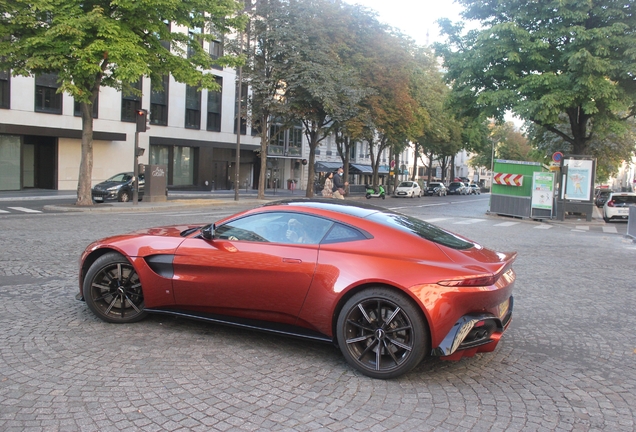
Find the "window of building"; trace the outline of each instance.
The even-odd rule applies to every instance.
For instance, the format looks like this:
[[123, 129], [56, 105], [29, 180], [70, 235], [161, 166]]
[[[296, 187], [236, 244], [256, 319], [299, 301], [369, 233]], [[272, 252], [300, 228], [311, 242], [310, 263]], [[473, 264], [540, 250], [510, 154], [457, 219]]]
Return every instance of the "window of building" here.
[[[92, 117], [94, 118], [98, 118], [98, 109], [99, 95], [98, 95], [93, 104], [92, 113]], [[74, 101], [74, 116], [81, 117], [81, 111], [80, 104], [78, 101]]]
[[9, 71], [0, 71], [0, 108], [4, 108], [9, 109], [10, 107], [10, 75]]
[[351, 142], [350, 147], [350, 157], [351, 159], [355, 159], [356, 155], [356, 151], [357, 143], [353, 142]]
[[302, 156], [302, 140], [303, 136], [302, 127], [296, 126], [286, 129], [285, 130], [281, 124], [273, 124], [270, 128], [270, 143], [268, 147], [268, 154], [271, 155], [298, 156]]
[[62, 93], [57, 93], [59, 86], [57, 78], [57, 74], [53, 73], [48, 74], [38, 74], [35, 78], [35, 111], [38, 112], [58, 114], [62, 114]]
[[217, 91], [208, 91], [207, 108], [207, 124], [206, 128], [209, 131], [221, 132], [221, 117], [222, 95], [222, 91], [223, 81], [222, 77], [216, 77], [216, 82], [222, 87]]
[[186, 113], [185, 127], [191, 129], [200, 129], [201, 115], [201, 94], [196, 87], [186, 85]]
[[[210, 57], [214, 60], [215, 60], [223, 56], [223, 44], [221, 40], [211, 40], [209, 46], [209, 51]], [[218, 65], [213, 65], [212, 68], [218, 70], [222, 70], [223, 68], [222, 66]]]
[[[247, 105], [247, 97], [248, 87], [246, 83], [241, 86], [241, 121], [240, 120], [241, 128], [241, 132], [240, 130], [241, 135], [246, 135], [247, 127], [247, 120], [244, 115], [246, 111]], [[237, 134], [236, 118], [237, 120], [237, 107], [239, 103], [235, 102], [234, 123], [234, 133]], [[235, 98], [238, 101], [238, 83], [235, 88], [236, 89]]]
[[153, 85], [151, 92], [150, 120], [150, 124], [157, 125], [167, 126], [168, 122], [168, 100], [169, 76], [163, 76], [161, 81], [158, 86]]
[[130, 89], [125, 89], [122, 92], [122, 97], [121, 120], [127, 122], [136, 122], [136, 114], [137, 110], [141, 109], [141, 96], [134, 94], [132, 90], [138, 90], [140, 93], [142, 90], [142, 82], [141, 78], [136, 82], [129, 84]]
[[198, 47], [202, 48], [203, 44], [203, 40], [201, 36], [201, 28], [195, 28], [193, 29], [189, 29], [188, 34], [189, 38], [187, 50], [187, 58], [190, 58], [194, 56], [196, 52]]
[[287, 156], [301, 156], [302, 152], [302, 127], [293, 127], [288, 130], [288, 149]]
[[283, 155], [285, 148], [284, 144], [285, 142], [284, 137], [285, 131], [279, 124], [275, 124], [270, 127], [270, 142], [268, 146], [268, 154], [273, 155]]

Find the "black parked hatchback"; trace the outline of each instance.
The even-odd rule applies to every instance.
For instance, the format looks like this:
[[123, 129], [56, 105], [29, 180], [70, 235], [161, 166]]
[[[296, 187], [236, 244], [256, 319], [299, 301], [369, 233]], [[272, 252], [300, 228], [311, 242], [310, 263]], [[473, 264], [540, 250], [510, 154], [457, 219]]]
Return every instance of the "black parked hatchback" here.
[[[133, 183], [134, 173], [130, 172], [116, 174], [103, 182], [96, 185], [92, 188], [92, 200], [98, 203], [109, 200], [116, 200], [122, 202], [127, 202], [133, 199]], [[140, 201], [143, 197], [144, 185], [145, 183], [143, 174], [139, 174], [139, 194], [138, 198]]]

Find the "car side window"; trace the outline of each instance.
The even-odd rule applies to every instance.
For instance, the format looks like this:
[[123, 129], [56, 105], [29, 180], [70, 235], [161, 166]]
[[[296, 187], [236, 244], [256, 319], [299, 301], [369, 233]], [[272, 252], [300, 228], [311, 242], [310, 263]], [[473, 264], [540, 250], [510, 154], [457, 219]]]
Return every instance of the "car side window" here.
[[287, 244], [318, 244], [334, 222], [322, 218], [290, 212], [271, 212], [248, 216], [228, 222], [216, 228], [215, 233], [215, 238], [231, 240], [280, 243]]
[[358, 240], [362, 240], [367, 238], [364, 234], [357, 229], [340, 224], [334, 224], [334, 225], [325, 238], [322, 243], [334, 243], [352, 241]]

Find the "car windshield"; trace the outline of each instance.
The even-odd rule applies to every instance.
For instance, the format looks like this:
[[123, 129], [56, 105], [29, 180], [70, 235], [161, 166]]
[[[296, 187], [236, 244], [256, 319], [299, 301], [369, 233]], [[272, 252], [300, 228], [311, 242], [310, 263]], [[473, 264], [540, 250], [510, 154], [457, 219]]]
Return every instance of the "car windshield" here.
[[429, 186], [430, 188], [439, 187], [440, 185], [440, 183], [430, 183]]
[[120, 173], [111, 177], [107, 180], [105, 181], [114, 182], [124, 182], [129, 181], [132, 177], [130, 174], [126, 173]]
[[450, 232], [444, 230], [436, 226], [416, 218], [401, 214], [395, 213], [376, 213], [368, 217], [369, 220], [375, 221], [384, 225], [400, 229], [414, 234], [425, 239], [454, 249], [461, 250], [469, 249], [475, 246], [474, 243], [465, 240]]
[[407, 188], [413, 187], [413, 182], [401, 182], [398, 187], [402, 187]]

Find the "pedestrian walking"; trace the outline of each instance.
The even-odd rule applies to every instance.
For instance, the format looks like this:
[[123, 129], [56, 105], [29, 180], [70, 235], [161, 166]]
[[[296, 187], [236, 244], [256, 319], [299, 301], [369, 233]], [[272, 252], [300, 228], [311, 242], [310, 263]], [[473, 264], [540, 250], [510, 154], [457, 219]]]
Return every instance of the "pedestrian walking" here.
[[334, 174], [333, 172], [329, 172], [326, 176], [324, 186], [322, 190], [322, 195], [323, 197], [332, 198], [333, 196], [333, 180]]
[[344, 199], [346, 185], [347, 187], [349, 183], [344, 181], [342, 177], [344, 172], [341, 166], [336, 172], [333, 178], [333, 184], [334, 182], [333, 191], [333, 197], [337, 199]]

